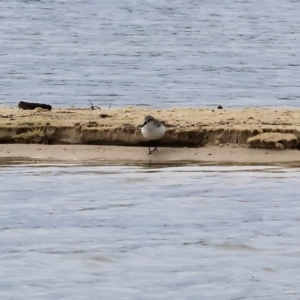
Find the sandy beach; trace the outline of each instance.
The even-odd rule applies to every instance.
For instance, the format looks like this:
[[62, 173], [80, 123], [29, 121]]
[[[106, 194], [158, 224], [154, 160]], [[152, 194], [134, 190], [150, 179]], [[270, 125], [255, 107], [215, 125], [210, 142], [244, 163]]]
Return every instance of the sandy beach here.
[[39, 163], [58, 164], [62, 163], [71, 164], [86, 164], [91, 165], [114, 164], [127, 164], [131, 165], [136, 164], [176, 165], [197, 164], [238, 165], [265, 165], [300, 166], [300, 158], [299, 151], [295, 150], [289, 150], [281, 151], [270, 149], [252, 149], [245, 147], [226, 146], [222, 147], [213, 146], [197, 148], [182, 148], [160, 147], [159, 152], [149, 156], [147, 147], [102, 146], [90, 145], [47, 145], [25, 144], [6, 144], [0, 146], [0, 164], [31, 163]]
[[[55, 108], [50, 111], [38, 109], [31, 111], [8, 107], [0, 107], [0, 156], [2, 162], [20, 160], [42, 162], [92, 163], [167, 163], [206, 163], [229, 164], [276, 164], [297, 165], [300, 161], [299, 150], [300, 128], [300, 109], [272, 109], [264, 108], [226, 109], [196, 108], [176, 109], [150, 109], [127, 107], [115, 109], [65, 108]], [[160, 142], [159, 152], [148, 156], [147, 143], [141, 134], [140, 128], [145, 116], [150, 114], [163, 121], [166, 127], [166, 134]]]

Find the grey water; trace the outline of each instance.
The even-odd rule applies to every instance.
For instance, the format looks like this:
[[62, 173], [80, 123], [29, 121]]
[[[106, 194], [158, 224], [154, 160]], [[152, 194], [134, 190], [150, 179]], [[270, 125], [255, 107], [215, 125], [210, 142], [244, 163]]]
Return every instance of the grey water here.
[[0, 171], [1, 184], [0, 193], [0, 299], [213, 299], [300, 299], [299, 277], [300, 273], [300, 203], [299, 168], [259, 167], [229, 167], [195, 166], [156, 168], [111, 166], [1, 166]]
[[150, 107], [198, 107], [222, 105], [226, 107], [299, 107], [300, 67], [299, 47], [300, 43], [300, 2], [295, 0], [278, 1], [238, 0], [211, 1], [179, 0], [170, 1], [144, 0], [73, 0], [2, 0], [0, 4], [0, 105], [15, 106], [20, 100], [47, 103], [57, 107], [89, 107], [89, 99], [101, 107], [137, 106]]

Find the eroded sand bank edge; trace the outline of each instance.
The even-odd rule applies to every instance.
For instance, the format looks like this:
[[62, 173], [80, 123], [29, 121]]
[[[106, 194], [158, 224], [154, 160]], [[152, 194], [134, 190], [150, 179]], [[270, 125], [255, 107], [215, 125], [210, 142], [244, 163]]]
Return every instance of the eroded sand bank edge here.
[[297, 149], [300, 144], [300, 109], [271, 109], [265, 108], [257, 109], [253, 108], [216, 110], [208, 108], [199, 109], [191, 108], [157, 109], [147, 109], [128, 107], [113, 109], [101, 109], [93, 110], [81, 108], [63, 108], [46, 111], [39, 109], [29, 111], [7, 107], [0, 107], [0, 143], [24, 143], [47, 144], [111, 145], [126, 146], [146, 146], [147, 143], [141, 134], [140, 125], [143, 121], [144, 116], [150, 114], [162, 120], [166, 127], [166, 135], [160, 140], [160, 145], [166, 147], [201, 147], [214, 145], [220, 147], [231, 144], [238, 146], [249, 146], [254, 148]]

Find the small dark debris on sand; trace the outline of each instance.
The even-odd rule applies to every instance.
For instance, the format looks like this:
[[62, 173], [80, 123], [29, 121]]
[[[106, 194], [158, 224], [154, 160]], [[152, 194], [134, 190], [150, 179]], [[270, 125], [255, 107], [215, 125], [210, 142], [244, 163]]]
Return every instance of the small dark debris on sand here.
[[51, 105], [38, 103], [33, 103], [22, 101], [21, 101], [18, 103], [18, 107], [24, 110], [34, 110], [34, 109], [39, 107], [43, 109], [45, 109], [51, 111], [52, 107]]

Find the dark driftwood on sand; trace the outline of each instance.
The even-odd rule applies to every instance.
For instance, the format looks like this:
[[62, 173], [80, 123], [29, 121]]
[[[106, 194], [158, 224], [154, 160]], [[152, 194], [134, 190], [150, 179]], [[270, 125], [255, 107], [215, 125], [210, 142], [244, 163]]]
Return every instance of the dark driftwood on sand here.
[[25, 110], [33, 110], [38, 107], [39, 107], [43, 109], [47, 109], [47, 110], [51, 111], [52, 107], [53, 106], [45, 104], [37, 103], [33, 103], [21, 101], [18, 103], [18, 107]]

